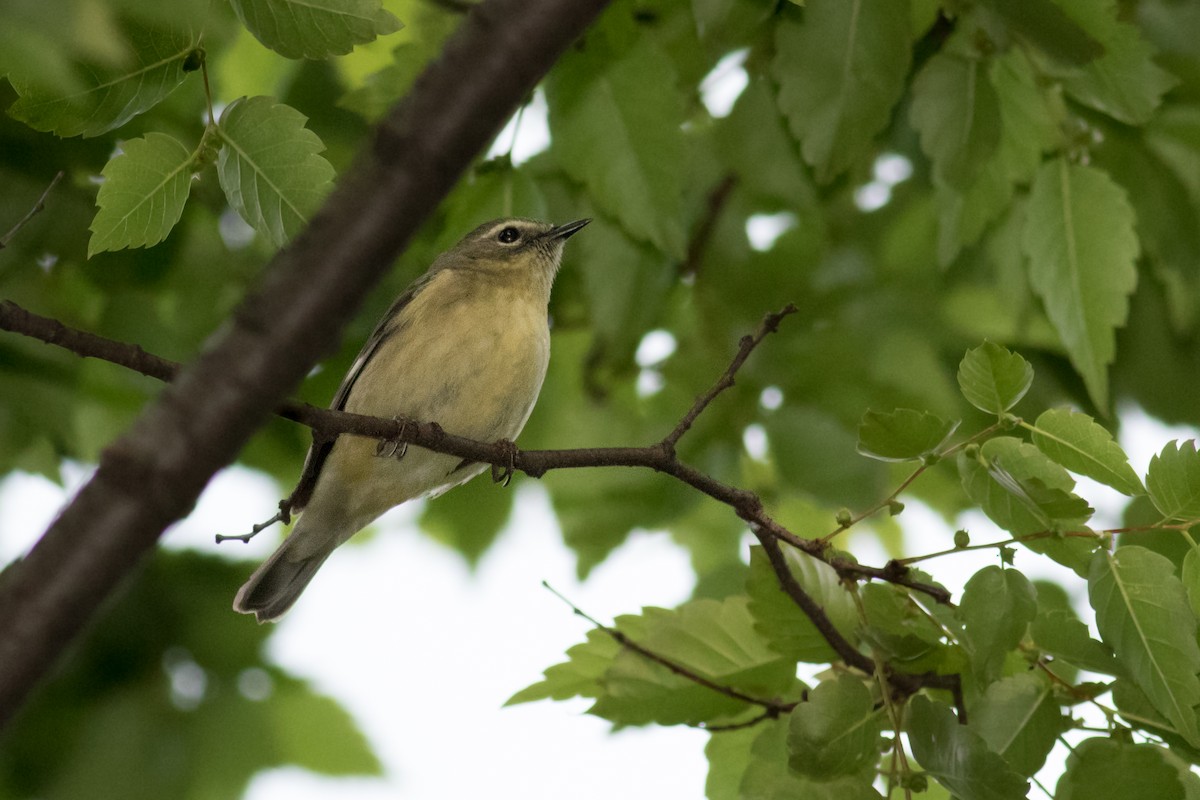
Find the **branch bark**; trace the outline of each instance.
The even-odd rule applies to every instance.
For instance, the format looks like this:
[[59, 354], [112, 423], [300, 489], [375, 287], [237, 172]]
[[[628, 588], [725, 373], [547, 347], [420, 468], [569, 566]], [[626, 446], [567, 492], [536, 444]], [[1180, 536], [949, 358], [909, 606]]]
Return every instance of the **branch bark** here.
[[0, 589], [0, 727], [13, 717], [31, 690], [108, 595], [154, 544], [167, 525], [187, 514], [212, 474], [232, 461], [247, 440], [318, 359], [329, 352], [364, 297], [468, 165], [562, 53], [606, 6], [608, 0], [487, 0], [471, 10], [438, 59], [427, 68], [410, 93], [377, 127], [372, 142], [358, 157], [327, 202], [296, 240], [272, 259], [260, 286], [243, 301], [230, 323], [121, 438], [103, 453], [96, 474], [59, 516], [26, 558], [11, 570]]

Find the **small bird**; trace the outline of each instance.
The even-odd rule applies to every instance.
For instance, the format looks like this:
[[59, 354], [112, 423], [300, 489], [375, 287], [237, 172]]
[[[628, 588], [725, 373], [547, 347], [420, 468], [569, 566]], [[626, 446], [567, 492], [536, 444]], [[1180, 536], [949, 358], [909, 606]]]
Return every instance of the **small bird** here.
[[[485, 442], [512, 441], [524, 427], [544, 382], [549, 356], [548, 301], [566, 240], [591, 221], [583, 219], [557, 226], [525, 218], [504, 218], [482, 224], [444, 254], [395, 301], [366, 342], [335, 395], [331, 408], [367, 415], [437, 422], [449, 433]], [[418, 447], [343, 435], [331, 443], [315, 441], [305, 461], [304, 477], [293, 499], [304, 510], [294, 530], [237, 592], [233, 610], [256, 615], [258, 622], [275, 621], [289, 609], [332, 551], [390, 508], [413, 498], [441, 493], [476, 476], [487, 467]]]

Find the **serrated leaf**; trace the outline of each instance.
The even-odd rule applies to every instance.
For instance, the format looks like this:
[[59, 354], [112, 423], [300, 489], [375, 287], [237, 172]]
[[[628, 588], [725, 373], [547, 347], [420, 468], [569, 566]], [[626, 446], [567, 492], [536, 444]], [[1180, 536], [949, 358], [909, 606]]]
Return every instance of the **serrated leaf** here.
[[989, 475], [1001, 486], [1020, 501], [1036, 515], [1048, 521], [1051, 528], [1059, 520], [1085, 520], [1092, 515], [1093, 510], [1086, 501], [1070, 492], [1044, 485], [1038, 478], [1019, 479], [1015, 476], [997, 459], [990, 462], [987, 467]]
[[[641, 631], [630, 638], [649, 651], [719, 685], [733, 688], [753, 697], [772, 698], [782, 696], [795, 682], [795, 664], [777, 654], [753, 628], [747, 598], [736, 596], [720, 601], [709, 599], [693, 600], [673, 610], [646, 608], [638, 621]], [[730, 717], [755, 707], [675, 673], [629, 648], [618, 653], [601, 680], [603, 690], [588, 712], [621, 725], [672, 724], [699, 724]], [[618, 628], [627, 627], [628, 619], [618, 619]]]
[[[597, 698], [602, 691], [601, 679], [621, 649], [620, 645], [609, 635], [599, 630], [588, 631], [586, 641], [567, 650], [568, 661], [551, 666], [545, 670], [543, 679], [515, 693], [505, 702], [505, 706], [516, 705], [545, 699], [564, 700], [575, 697]], [[631, 631], [625, 631], [627, 635], [636, 636]]]
[[884, 461], [898, 461], [917, 460], [936, 451], [958, 427], [959, 420], [945, 420], [935, 414], [907, 409], [898, 409], [891, 412], [867, 411], [861, 419], [858, 429], [858, 453]]
[[869, 152], [875, 136], [887, 125], [892, 108], [901, 97], [911, 58], [908, 2], [892, 0], [815, 0], [806, 7], [802, 23], [785, 16], [776, 29], [776, 55], [771, 68], [780, 88], [778, 102], [799, 142], [806, 161], [815, 168], [817, 180], [826, 184]]
[[1069, 470], [1089, 477], [1130, 496], [1141, 494], [1145, 491], [1139, 478], [1130, 466], [1126, 455], [1107, 430], [1085, 414], [1067, 409], [1051, 409], [1042, 413], [1034, 423], [1033, 442], [1045, 454]]
[[1177, 440], [1167, 444], [1160, 453], [1151, 459], [1146, 480], [1147, 491], [1156, 508], [1167, 518], [1187, 520], [1200, 517], [1200, 457], [1193, 439], [1180, 444]]
[[1005, 677], [991, 684], [983, 697], [971, 710], [970, 727], [982, 737], [990, 749], [1002, 756], [1012, 769], [1023, 776], [1031, 776], [1041, 769], [1048, 755], [1066, 726], [1048, 679], [1036, 673], [1027, 672]]
[[[766, 638], [773, 650], [795, 661], [819, 663], [835, 660], [839, 657], [809, 619], [782, 589], [766, 555], [760, 546], [751, 547], [750, 572], [747, 582], [747, 592], [750, 598], [749, 610], [753, 616], [755, 629]], [[837, 629], [852, 640], [858, 624], [858, 615], [852, 599], [842, 586], [836, 572], [828, 565], [792, 548], [783, 551], [791, 572], [806, 591], [824, 610]]]
[[1002, 569], [997, 566], [989, 566], [977, 572], [966, 584], [958, 612], [964, 624], [963, 644], [968, 651], [976, 676], [985, 684], [998, 678], [1008, 652], [1018, 645], [1037, 610], [1036, 592], [1024, 575], [1013, 569]]
[[1061, 158], [1046, 163], [1035, 177], [1029, 203], [1022, 246], [1029, 258], [1030, 280], [1034, 291], [1040, 296], [1073, 365], [1084, 380], [1091, 398], [1101, 410], [1107, 410], [1109, 402], [1107, 368], [1115, 356], [1114, 329], [1124, 325], [1128, 315], [1129, 297], [1138, 282], [1134, 264], [1140, 248], [1133, 229], [1134, 215], [1124, 192], [1103, 171], [1084, 165], [1073, 165]]
[[1101, 636], [1113, 649], [1131, 677], [1156, 707], [1191, 745], [1200, 747], [1200, 730], [1194, 708], [1200, 701], [1200, 648], [1196, 640], [1196, 618], [1189, 607], [1183, 585], [1175, 575], [1173, 564], [1166, 558], [1140, 546], [1126, 546], [1113, 553], [1103, 550], [1094, 555], [1089, 575], [1089, 597]]
[[684, 255], [683, 184], [685, 153], [679, 131], [684, 119], [683, 98], [677, 87], [675, 65], [653, 37], [641, 35], [624, 16], [609, 13], [600, 27], [589, 33], [585, 47], [567, 53], [551, 73], [546, 84], [552, 151], [566, 173], [586, 186], [596, 204], [634, 236], [650, 243], [676, 259]]
[[1056, 147], [1061, 137], [1059, 119], [1062, 113], [1060, 108], [1048, 101], [1047, 94], [1038, 84], [1034, 70], [1024, 52], [1016, 47], [1005, 53], [989, 60], [988, 77], [998, 98], [1001, 123], [1000, 141], [994, 153], [983, 164], [971, 185], [960, 190], [941, 184], [934, 186], [939, 212], [938, 261], [943, 266], [949, 265], [963, 248], [977, 242], [991, 224], [1012, 207], [1016, 185], [1028, 182], [1036, 172], [1041, 162], [1042, 153]]
[[398, 19], [382, 7], [380, 0], [230, 0], [235, 12], [244, 25], [262, 44], [288, 58], [321, 59], [350, 52], [355, 45], [367, 43], [380, 36], [398, 31], [402, 26]]
[[1034, 642], [1040, 649], [1056, 658], [1088, 671], [1117, 676], [1123, 675], [1124, 671], [1112, 650], [1104, 643], [1091, 638], [1086, 625], [1070, 613], [1060, 609], [1041, 610], [1032, 623], [1030, 632]]
[[790, 770], [787, 761], [787, 742], [788, 726], [786, 720], [765, 722], [751, 746], [750, 760], [743, 775], [737, 796], [739, 800], [859, 800], [882, 800], [881, 795], [872, 788], [870, 777], [860, 776], [835, 778], [829, 781], [818, 781], [807, 778]]
[[102, 171], [103, 180], [97, 198], [98, 211], [90, 227], [92, 234], [88, 246], [88, 255], [130, 247], [151, 246], [163, 240], [179, 220], [189, 194], [193, 171], [192, 154], [176, 139], [162, 133], [150, 132], [145, 138], [123, 141], [122, 152], [107, 163]]
[[917, 761], [942, 785], [961, 800], [1024, 800], [1028, 789], [1028, 782], [1010, 768], [1001, 756], [991, 750], [983, 739], [967, 726], [961, 725], [949, 707], [917, 695], [910, 703], [908, 736], [912, 752]]
[[83, 89], [62, 96], [47, 89], [39, 82], [26, 80], [15, 73], [9, 76], [20, 98], [8, 108], [9, 115], [40, 131], [52, 132], [61, 137], [81, 136], [88, 137], [97, 136], [118, 127], [162, 101], [188, 76], [183, 64], [198, 46], [198, 35], [188, 31], [157, 29], [153, 30], [131, 25], [128, 30], [128, 41], [121, 45], [128, 59], [118, 67], [79, 63], [77, 69]]
[[221, 115], [218, 132], [223, 143], [219, 153], [217, 166], [220, 183], [230, 204], [244, 220], [278, 247], [282, 247], [303, 225], [332, 186], [333, 167], [319, 154], [325, 147], [316, 134], [304, 127], [306, 119], [301, 113], [268, 97], [236, 99]]
[[1104, 47], [1073, 21], [1050, 0], [982, 0], [982, 4], [997, 13], [1012, 32], [1025, 39], [1054, 58], [1068, 64], [1081, 65], [1098, 58], [1104, 54]]
[[1066, 769], [1057, 785], [1054, 796], [1056, 800], [1124, 800], [1135, 797], [1154, 798], [1158, 800], [1184, 800], [1185, 793], [1178, 769], [1166, 759], [1167, 751], [1152, 744], [1131, 744], [1108, 738], [1091, 738], [1080, 743], [1072, 749], [1066, 763]]
[[1063, 84], [1068, 94], [1078, 101], [1127, 124], [1140, 125], [1148, 121], [1160, 104], [1163, 95], [1178, 83], [1177, 79], [1154, 63], [1154, 48], [1144, 39], [1136, 26], [1118, 21], [1118, 4], [1112, 0], [1055, 0], [1068, 15], [1092, 37], [1103, 45], [1104, 55], [1084, 65], [1081, 71], [1065, 76]]
[[796, 772], [817, 780], [829, 780], [836, 777], [856, 775], [879, 760], [879, 737], [882, 731], [884, 709], [875, 707], [871, 693], [861, 680], [843, 674], [837, 679], [824, 681], [809, 693], [807, 701], [799, 704], [790, 714], [788, 740], [788, 765]]
[[913, 97], [910, 113], [912, 124], [919, 134], [922, 149], [933, 162], [935, 179], [947, 185], [961, 189], [970, 186], [1000, 143], [1001, 127], [999, 100], [988, 75], [989, 63], [943, 51], [930, 58], [915, 79], [912, 87]]
[[[1033, 446], [1012, 437], [996, 437], [987, 441], [980, 449], [979, 458], [970, 458], [961, 452], [958, 464], [964, 488], [968, 495], [995, 523], [1016, 537], [1053, 529], [1057, 525], [1063, 528], [1082, 526], [1085, 520], [1054, 520], [1023, 490], [1015, 494], [995, 479], [1002, 473], [1017, 481], [1017, 488], [1035, 481], [1043, 487], [1069, 493], [1074, 487], [1074, 481], [1062, 467], [1051, 460]], [[1090, 538], [1072, 537], [1061, 538], [1047, 537], [1027, 540], [1021, 544], [1034, 552], [1043, 553], [1086, 577], [1096, 541]], [[996, 461], [1003, 465], [1002, 471], [995, 467]]]
[[1200, 617], [1200, 548], [1194, 547], [1188, 549], [1181, 568], [1181, 579], [1184, 585], [1190, 606], [1194, 614]]
[[906, 592], [893, 586], [870, 583], [860, 588], [867, 625], [862, 635], [894, 662], [902, 663], [905, 671], [917, 671], [907, 664], [928, 655], [938, 647], [944, 635], [938, 626], [920, 609]]
[[743, 729], [718, 732], [711, 735], [705, 747], [705, 756], [708, 762], [708, 772], [705, 784], [705, 800], [739, 800], [739, 787], [751, 760], [751, 751], [756, 738], [761, 732], [756, 725]]
[[1027, 392], [1033, 380], [1033, 370], [1027, 361], [1017, 353], [1011, 352], [1002, 346], [989, 341], [980, 346], [968, 351], [960, 363], [957, 375], [959, 386], [967, 400], [973, 405], [986, 413], [1001, 414], [1015, 405]]

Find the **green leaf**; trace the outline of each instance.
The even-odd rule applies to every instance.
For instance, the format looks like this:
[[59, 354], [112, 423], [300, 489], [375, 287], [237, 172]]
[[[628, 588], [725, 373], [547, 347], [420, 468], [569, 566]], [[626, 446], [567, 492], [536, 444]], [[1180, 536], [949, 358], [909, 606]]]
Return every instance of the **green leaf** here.
[[1035, 292], [1040, 296], [1074, 366], [1081, 376], [1095, 405], [1106, 411], [1109, 403], [1107, 368], [1115, 356], [1114, 330], [1126, 322], [1129, 306], [1128, 298], [1138, 282], [1134, 263], [1140, 249], [1133, 228], [1134, 216], [1125, 194], [1105, 173], [1093, 167], [1069, 164], [1064, 157], [1045, 163], [1033, 182], [1022, 246], [1029, 258], [1030, 279]]
[[960, 616], [965, 625], [963, 643], [970, 655], [975, 673], [984, 684], [998, 678], [1008, 652], [1016, 648], [1037, 611], [1036, 591], [1024, 575], [1014, 569], [1002, 569], [997, 566], [988, 566], [976, 573], [966, 584], [959, 609]]
[[1129, 465], [1127, 456], [1105, 428], [1098, 424], [1088, 415], [1067, 409], [1051, 409], [1042, 413], [1034, 424], [1033, 443], [1046, 455], [1068, 469], [1091, 478], [1130, 496], [1138, 495], [1145, 492], [1140, 479]]
[[795, 136], [801, 141], [804, 159], [815, 168], [818, 181], [827, 183], [871, 152], [874, 138], [887, 124], [892, 109], [902, 94], [910, 63], [909, 5], [906, 0], [815, 0], [806, 7], [802, 23], [786, 14], [777, 26], [772, 72], [780, 87], [778, 101]]
[[714, 128], [715, 145], [721, 158], [738, 176], [738, 189], [796, 208], [816, 206], [811, 182], [794, 141], [791, 137], [777, 105], [772, 82], [765, 76], [753, 77], [734, 105], [729, 115], [717, 122]]
[[871, 693], [861, 680], [843, 674], [837, 679], [824, 681], [809, 693], [808, 700], [799, 704], [790, 715], [788, 739], [789, 765], [796, 772], [817, 780], [827, 780], [841, 776], [857, 775], [879, 760], [879, 740], [883, 725], [883, 708], [876, 709]]
[[[760, 546], [751, 547], [750, 572], [747, 582], [747, 592], [750, 598], [749, 610], [753, 616], [755, 629], [765, 637], [775, 651], [795, 661], [819, 663], [835, 660], [839, 657], [809, 619], [782, 589], [766, 555]], [[853, 599], [842, 587], [836, 572], [828, 565], [792, 548], [783, 549], [790, 570], [802, 587], [824, 610], [837, 629], [852, 640], [859, 621]]]
[[982, 0], [982, 4], [999, 15], [1011, 31], [1056, 59], [1067, 64], [1082, 65], [1104, 55], [1104, 47], [1070, 19], [1063, 11], [1050, 0]]
[[705, 788], [705, 797], [709, 800], [739, 800], [739, 787], [751, 760], [751, 750], [757, 737], [762, 732], [756, 725], [747, 728], [713, 733], [705, 747], [705, 755], [709, 765]]
[[[543, 679], [517, 692], [505, 702], [505, 706], [516, 705], [545, 699], [564, 700], [576, 697], [596, 698], [603, 692], [602, 677], [622, 648], [609, 634], [599, 630], [590, 630], [585, 642], [574, 646], [567, 650], [568, 661], [550, 667], [545, 670]], [[637, 618], [625, 618], [627, 626], [631, 624], [628, 620]], [[629, 635], [636, 635], [631, 631], [624, 631]]]
[[1184, 559], [1181, 571], [1181, 579], [1184, 585], [1190, 606], [1194, 614], [1200, 617], [1200, 547], [1191, 547], [1188, 551]]
[[142, 138], [122, 142], [122, 152], [107, 163], [102, 171], [104, 179], [97, 197], [98, 212], [91, 225], [92, 235], [88, 247], [88, 257], [98, 252], [153, 245], [163, 240], [180, 219], [189, 193], [193, 171], [192, 154], [176, 139], [162, 133], [151, 132]]
[[382, 7], [381, 0], [253, 0], [230, 0], [235, 12], [244, 25], [262, 44], [288, 58], [321, 59], [350, 52], [354, 46], [372, 41], [377, 37], [398, 31], [402, 26], [398, 19]]
[[600, 215], [596, 215], [578, 246], [583, 269], [591, 322], [595, 337], [593, 352], [618, 369], [629, 369], [633, 364], [634, 352], [645, 334], [659, 319], [669, 290], [677, 281], [676, 265], [653, 248], [629, 238], [622, 229]]
[[679, 129], [684, 120], [683, 98], [677, 87], [675, 65], [654, 37], [642, 35], [619, 9], [614, 9], [586, 38], [586, 46], [568, 52], [549, 75], [546, 85], [552, 152], [566, 173], [586, 186], [595, 203], [636, 238], [648, 241], [672, 258], [682, 258], [685, 245], [683, 180], [686, 155]]
[[960, 363], [957, 375], [959, 385], [965, 398], [973, 405], [986, 413], [1001, 415], [1015, 405], [1027, 392], [1033, 380], [1033, 370], [1027, 361], [1017, 353], [1011, 352], [1002, 346], [989, 341], [980, 346], [968, 351]]
[[939, 627], [920, 608], [905, 591], [891, 585], [870, 583], [860, 588], [867, 624], [862, 634], [867, 638], [887, 656], [902, 664], [907, 672], [912, 669], [906, 662], [912, 662], [934, 651], [942, 640], [943, 634]]
[[1196, 640], [1196, 619], [1189, 606], [1183, 585], [1175, 575], [1172, 563], [1164, 557], [1139, 546], [1126, 546], [1113, 553], [1103, 550], [1094, 555], [1089, 576], [1089, 596], [1101, 637], [1112, 647], [1132, 678], [1157, 708], [1190, 744], [1200, 747], [1200, 730], [1194, 708], [1200, 701], [1200, 648]]
[[62, 137], [97, 136], [120, 126], [159, 103], [187, 77], [183, 62], [198, 48], [198, 34], [179, 30], [149, 29], [130, 25], [127, 42], [119, 43], [120, 57], [107, 66], [96, 63], [80, 63], [77, 68], [84, 88], [64, 96], [47, 90], [40, 83], [28, 80], [11, 73], [9, 77], [20, 98], [8, 108], [9, 115], [40, 131], [48, 131]]
[[988, 76], [988, 63], [943, 51], [931, 57], [912, 83], [913, 97], [910, 114], [913, 126], [919, 132], [922, 149], [933, 162], [935, 180], [955, 188], [965, 188], [971, 184], [996, 150], [1001, 136], [1000, 106], [996, 91]]
[[1001, 755], [1013, 770], [1023, 776], [1032, 776], [1040, 770], [1065, 725], [1048, 679], [1038, 673], [1027, 672], [1006, 677], [992, 683], [983, 697], [971, 710], [970, 727], [980, 735], [991, 750]]
[[743, 775], [737, 800], [860, 800], [881, 800], [881, 795], [871, 787], [871, 777], [861, 776], [837, 778], [829, 781], [815, 781], [791, 771], [788, 766], [788, 726], [785, 720], [765, 722], [751, 748], [750, 761]]
[[971, 186], [958, 189], [940, 183], [934, 187], [939, 209], [938, 260], [943, 267], [951, 263], [963, 247], [976, 243], [991, 224], [1012, 207], [1016, 185], [1029, 182], [1038, 169], [1043, 153], [1057, 146], [1061, 138], [1060, 127], [1061, 108], [1049, 102], [1027, 57], [1020, 49], [1015, 48], [990, 60], [988, 76], [998, 98], [1001, 122], [1000, 140], [995, 152], [983, 163]]
[[282, 247], [303, 225], [332, 186], [333, 167], [318, 154], [325, 148], [320, 139], [304, 127], [305, 117], [299, 112], [268, 97], [235, 99], [221, 115], [218, 131], [223, 142], [217, 164], [220, 183], [231, 205], [244, 220], [278, 247]]
[[[968, 495], [995, 523], [1017, 537], [1050, 530], [1080, 528], [1087, 519], [1057, 519], [1048, 513], [1061, 503], [1069, 507], [1083, 501], [1070, 494], [1075, 482], [1064, 469], [1031, 445], [1011, 437], [994, 437], [981, 446], [978, 458], [971, 458], [961, 452], [958, 464], [964, 488]], [[1073, 537], [1057, 538], [1053, 536], [1021, 542], [1028, 549], [1045, 554], [1086, 577], [1096, 541], [1089, 538]]]
[[983, 738], [966, 726], [961, 725], [949, 707], [922, 696], [915, 696], [910, 703], [908, 737], [914, 758], [942, 785], [961, 800], [1025, 800], [1029, 783], [1010, 768], [1001, 756], [991, 750]]
[[1194, 439], [1181, 443], [1177, 441], [1169, 442], [1159, 454], [1151, 459], [1146, 480], [1147, 491], [1156, 508], [1168, 519], [1188, 520], [1200, 517], [1200, 459]]
[[515, 486], [511, 490], [485, 479], [475, 479], [455, 489], [454, 498], [448, 502], [435, 498], [426, 504], [418, 521], [422, 530], [462, 555], [471, 566], [476, 566], [483, 555], [498, 537], [510, 517], [516, 493]]
[[1086, 670], [1116, 676], [1126, 674], [1112, 650], [1104, 643], [1091, 638], [1086, 625], [1067, 611], [1059, 609], [1041, 610], [1033, 621], [1030, 631], [1033, 641], [1040, 649], [1054, 657]]
[[[651, 652], [721, 686], [736, 689], [752, 697], [772, 698], [781, 696], [795, 684], [795, 664], [768, 647], [766, 641], [755, 632], [746, 597], [733, 597], [720, 601], [705, 599], [691, 601], [674, 610], [646, 608], [637, 623], [638, 632], [629, 634], [630, 639]], [[588, 712], [622, 725], [672, 724], [700, 724], [728, 718], [755, 707], [679, 675], [629, 648], [617, 653], [601, 682], [604, 689]], [[627, 617], [616, 621], [622, 632], [631, 623]]]
[[1118, 21], [1118, 7], [1115, 0], [1056, 0], [1071, 18], [1091, 36], [1103, 45], [1104, 55], [1086, 64], [1080, 72], [1067, 75], [1063, 82], [1065, 90], [1076, 100], [1129, 125], [1140, 125], [1148, 121], [1160, 105], [1163, 95], [1178, 83], [1177, 79], [1154, 63], [1154, 48], [1142, 38], [1138, 28], [1133, 25]]
[[922, 412], [909, 409], [898, 409], [891, 412], [866, 411], [858, 427], [858, 453], [884, 461], [900, 461], [917, 460], [938, 450], [946, 440], [958, 427], [959, 420], [946, 420], [929, 412]]
[[1149, 744], [1130, 744], [1113, 739], [1097, 737], [1085, 740], [1073, 749], [1066, 763], [1066, 769], [1058, 783], [1054, 795], [1057, 800], [1125, 800], [1136, 797], [1153, 798], [1157, 800], [1183, 800], [1185, 793], [1178, 769], [1167, 761], [1168, 750]]

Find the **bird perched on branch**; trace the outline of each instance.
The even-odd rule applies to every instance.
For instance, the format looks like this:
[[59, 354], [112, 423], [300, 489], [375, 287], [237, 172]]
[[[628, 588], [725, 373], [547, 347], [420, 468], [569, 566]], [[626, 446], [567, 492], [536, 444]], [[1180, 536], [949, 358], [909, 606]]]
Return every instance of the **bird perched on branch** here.
[[[590, 221], [583, 219], [558, 226], [523, 218], [508, 218], [482, 224], [444, 254], [396, 300], [367, 341], [334, 397], [332, 408], [365, 415], [436, 422], [449, 433], [487, 442], [515, 439], [527, 421], [545, 377], [549, 358], [548, 301], [566, 240]], [[479, 474], [486, 466], [418, 447], [343, 435], [332, 442], [315, 441], [306, 458], [304, 474], [291, 502], [304, 509], [293, 532], [241, 587], [234, 601], [235, 611], [255, 614], [259, 622], [275, 621], [289, 609], [332, 551], [384, 512], [409, 499], [443, 492]]]

